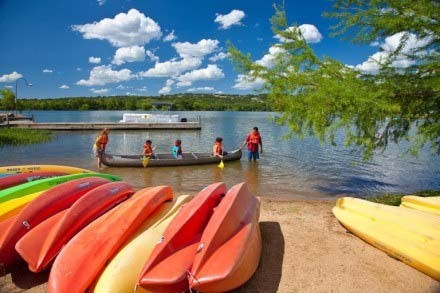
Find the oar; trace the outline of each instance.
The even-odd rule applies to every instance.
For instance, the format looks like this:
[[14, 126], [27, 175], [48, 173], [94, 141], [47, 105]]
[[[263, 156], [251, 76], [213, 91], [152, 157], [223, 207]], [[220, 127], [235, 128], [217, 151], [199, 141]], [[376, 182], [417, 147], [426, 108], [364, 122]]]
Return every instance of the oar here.
[[218, 166], [219, 168], [223, 170], [224, 169], [223, 154], [223, 150], [222, 153], [221, 161]]

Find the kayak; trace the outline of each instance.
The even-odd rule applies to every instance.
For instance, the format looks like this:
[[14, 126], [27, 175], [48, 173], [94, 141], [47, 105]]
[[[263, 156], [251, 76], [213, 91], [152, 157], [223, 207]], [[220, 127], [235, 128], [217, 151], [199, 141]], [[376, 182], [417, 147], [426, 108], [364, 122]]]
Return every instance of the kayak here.
[[391, 256], [440, 281], [440, 219], [437, 215], [410, 209], [405, 209], [393, 206], [388, 206], [354, 198], [345, 197], [339, 199], [332, 211], [336, 217], [347, 229], [360, 238], [383, 251]]
[[48, 283], [48, 292], [61, 292], [80, 293], [85, 292], [107, 263], [128, 238], [166, 201], [171, 201], [173, 198], [173, 192], [170, 186], [159, 186], [152, 188], [146, 188], [137, 192], [129, 199], [91, 223], [70, 240], [57, 257], [52, 267]]
[[[214, 156], [210, 153], [183, 153], [183, 159], [175, 159], [172, 154], [157, 154], [153, 157], [149, 158], [139, 155], [122, 155], [104, 154], [102, 161], [103, 165], [114, 167], [155, 167], [178, 166], [199, 165], [221, 163], [221, 157]], [[230, 153], [229, 153], [223, 157], [223, 162], [241, 160], [242, 154], [241, 150], [236, 150]]]
[[39, 272], [46, 268], [56, 256], [62, 248], [69, 240], [90, 223], [100, 216], [113, 208], [131, 196], [134, 192], [131, 186], [124, 182], [112, 182], [100, 186], [88, 192], [79, 199], [69, 208], [49, 218], [24, 235], [16, 244], [15, 249], [19, 254], [29, 265], [29, 269], [33, 272]]
[[68, 173], [62, 172], [33, 172], [31, 173], [13, 174], [0, 179], [0, 190], [3, 190], [7, 188], [19, 185], [25, 183], [37, 180], [53, 177], [68, 175]]
[[20, 166], [8, 166], [0, 167], [0, 174], [6, 175], [10, 174], [14, 174], [34, 172], [60, 172], [70, 174], [83, 173], [87, 173], [92, 172], [85, 169], [74, 167], [67, 166], [51, 165], [22, 165]]
[[25, 196], [13, 199], [10, 200], [2, 203], [0, 203], [0, 222], [5, 220], [17, 214], [31, 201], [36, 198], [41, 194], [44, 192], [42, 191], [34, 193]]
[[97, 187], [110, 182], [108, 179], [97, 177], [89, 177], [73, 180], [56, 186], [44, 192], [35, 200], [31, 202], [21, 210], [19, 214], [3, 222], [0, 222], [0, 263], [8, 264], [18, 259], [18, 255], [15, 250], [15, 245], [19, 239], [39, 224], [52, 216], [68, 208], [81, 197], [91, 190]]
[[183, 195], [178, 197], [175, 201], [165, 203], [146, 221], [142, 225], [136, 232], [117, 253], [111, 261], [107, 265], [95, 283], [90, 292], [101, 293], [132, 293], [144, 265], [164, 231], [179, 212], [180, 208], [192, 198], [190, 195]]
[[0, 191], [0, 203], [16, 198], [24, 196], [33, 193], [46, 190], [60, 184], [71, 180], [88, 177], [100, 177], [107, 178], [113, 181], [118, 181], [122, 180], [119, 177], [107, 174], [95, 173], [80, 173], [76, 174], [44, 179], [39, 180], [26, 183], [16, 186], [8, 188], [4, 190]]
[[204, 189], [188, 203], [184, 205], [178, 214], [171, 222], [162, 235], [156, 245], [143, 268], [139, 278], [137, 286], [141, 286], [148, 291], [157, 292], [182, 292], [189, 289], [187, 274], [191, 267], [199, 246], [202, 233], [206, 226], [212, 214], [213, 210], [218, 204], [226, 191], [225, 183], [217, 183], [210, 185]]
[[440, 215], [440, 196], [430, 197], [409, 196], [406, 196], [402, 197], [401, 205], [402, 207], [414, 209], [426, 212], [429, 212], [438, 215]]
[[232, 290], [239, 287], [248, 281], [252, 277], [258, 266], [261, 254], [262, 244], [261, 234], [259, 226], [259, 208], [260, 204], [258, 199], [250, 193], [245, 182], [234, 186], [230, 189], [216, 208], [203, 233], [200, 242], [191, 270], [189, 285], [192, 290], [204, 292], [224, 292]]

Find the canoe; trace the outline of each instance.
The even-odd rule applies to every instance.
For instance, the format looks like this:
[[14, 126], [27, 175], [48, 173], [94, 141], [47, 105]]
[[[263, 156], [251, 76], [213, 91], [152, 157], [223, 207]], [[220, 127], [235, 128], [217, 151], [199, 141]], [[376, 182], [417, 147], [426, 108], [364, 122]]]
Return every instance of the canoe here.
[[178, 214], [171, 222], [157, 243], [142, 271], [138, 280], [138, 285], [149, 291], [158, 292], [182, 292], [189, 289], [189, 285], [187, 276], [187, 272], [191, 267], [198, 248], [202, 233], [205, 228], [214, 209], [220, 201], [226, 190], [224, 183], [217, 183], [208, 186], [204, 189], [188, 203], [184, 205]]
[[29, 194], [25, 196], [13, 199], [10, 200], [2, 203], [0, 203], [0, 222], [4, 221], [11, 217], [12, 217], [20, 212], [28, 203], [36, 198], [44, 192], [45, 191], [42, 191], [30, 194]]
[[77, 234], [63, 249], [53, 264], [49, 278], [48, 285], [49, 292], [61, 292], [80, 293], [85, 292], [107, 263], [124, 243], [141, 225], [146, 220], [166, 201], [171, 201], [173, 198], [173, 192], [170, 186], [159, 186], [152, 188], [146, 188], [137, 192], [129, 199], [102, 216], [90, 224]]
[[[155, 167], [178, 166], [199, 165], [220, 163], [221, 159], [218, 157], [214, 156], [210, 153], [183, 153], [183, 159], [176, 159], [170, 154], [155, 154], [155, 157], [147, 159], [140, 155], [122, 155], [104, 154], [102, 162], [104, 165], [114, 167]], [[223, 162], [240, 160], [242, 155], [241, 150], [236, 150], [223, 157]]]
[[0, 203], [16, 198], [24, 196], [33, 193], [46, 190], [60, 184], [76, 179], [88, 177], [101, 177], [109, 179], [113, 181], [118, 181], [122, 180], [119, 177], [107, 174], [95, 173], [80, 173], [76, 174], [44, 179], [30, 182], [16, 186], [0, 191]]
[[0, 178], [0, 190], [2, 190], [25, 183], [37, 180], [54, 177], [66, 175], [68, 175], [68, 173], [62, 172], [31, 172], [33, 173], [28, 173], [16, 174], [12, 175], [2, 178]]
[[170, 223], [178, 213], [183, 204], [187, 203], [192, 197], [188, 195], [183, 195], [178, 197], [175, 201], [165, 203], [146, 221], [142, 225], [136, 232], [117, 253], [107, 265], [95, 283], [90, 292], [101, 293], [132, 293], [143, 267], [154, 248], [158, 240]]
[[402, 207], [414, 209], [426, 212], [429, 212], [438, 215], [440, 215], [440, 196], [430, 197], [409, 196], [406, 196], [402, 197], [401, 205]]
[[131, 196], [134, 192], [131, 186], [124, 182], [112, 182], [100, 186], [88, 192], [79, 199], [69, 208], [49, 218], [24, 235], [16, 244], [15, 249], [19, 254], [29, 265], [29, 269], [33, 272], [39, 272], [46, 268], [56, 256], [65, 244], [75, 235], [94, 220]]
[[333, 209], [333, 213], [337, 218], [347, 229], [360, 238], [383, 251], [391, 256], [440, 281], [440, 219], [437, 215], [410, 209], [405, 209], [393, 206], [388, 206], [354, 198], [345, 197], [339, 199]]
[[261, 256], [262, 244], [261, 233], [259, 227], [259, 208], [260, 204], [258, 199], [250, 193], [245, 182], [234, 186], [230, 189], [216, 208], [203, 233], [201, 238], [199, 247], [192, 266], [189, 285], [192, 290], [204, 292], [224, 292], [232, 290], [239, 287], [249, 280], [256, 270]]
[[68, 208], [81, 197], [88, 192], [99, 186], [111, 182], [107, 179], [98, 177], [89, 177], [74, 180], [61, 184], [46, 191], [41, 194], [38, 199], [31, 202], [17, 215], [9, 219], [5, 222], [0, 222], [0, 263], [8, 264], [18, 259], [18, 255], [15, 250], [15, 246], [18, 240], [36, 226], [50, 217]]
[[20, 166], [8, 166], [0, 167], [0, 174], [6, 175], [9, 174], [14, 174], [34, 172], [60, 172], [70, 174], [84, 173], [88, 173], [92, 171], [84, 169], [75, 167], [66, 166], [52, 165], [22, 165]]

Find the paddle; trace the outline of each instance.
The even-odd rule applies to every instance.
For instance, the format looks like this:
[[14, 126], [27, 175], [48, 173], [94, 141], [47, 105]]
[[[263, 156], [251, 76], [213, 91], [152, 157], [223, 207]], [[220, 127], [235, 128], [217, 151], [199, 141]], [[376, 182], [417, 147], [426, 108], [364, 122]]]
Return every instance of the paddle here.
[[144, 156], [142, 159], [142, 164], [144, 168], [146, 168], [149, 162], [150, 158], [151, 157]]
[[218, 166], [219, 168], [223, 170], [224, 169], [223, 156], [223, 150], [222, 153], [221, 161]]

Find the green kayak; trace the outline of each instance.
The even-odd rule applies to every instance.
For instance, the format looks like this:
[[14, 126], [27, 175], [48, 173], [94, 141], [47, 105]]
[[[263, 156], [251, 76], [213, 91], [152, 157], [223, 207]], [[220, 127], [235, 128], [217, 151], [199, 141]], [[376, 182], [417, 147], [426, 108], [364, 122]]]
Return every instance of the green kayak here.
[[9, 188], [0, 191], [0, 203], [5, 202], [12, 199], [22, 197], [34, 193], [47, 190], [57, 185], [73, 180], [88, 177], [101, 177], [107, 179], [111, 181], [123, 181], [120, 177], [108, 174], [92, 173], [79, 173], [75, 174], [63, 176], [44, 179], [33, 181]]

